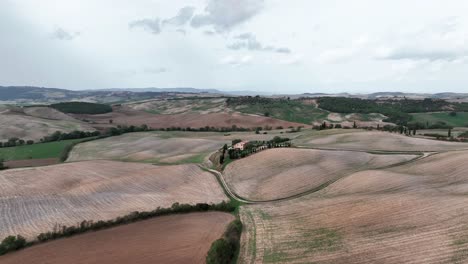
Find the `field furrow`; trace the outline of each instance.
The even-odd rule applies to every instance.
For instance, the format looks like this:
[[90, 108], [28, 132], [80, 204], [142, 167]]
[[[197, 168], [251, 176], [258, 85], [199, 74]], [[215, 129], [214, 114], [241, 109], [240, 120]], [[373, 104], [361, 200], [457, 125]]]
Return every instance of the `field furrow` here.
[[162, 207], [169, 207], [175, 202], [192, 204], [199, 203], [218, 203], [227, 199], [213, 175], [203, 171], [195, 165], [156, 166], [147, 164], [117, 162], [113, 161], [86, 161], [43, 167], [0, 171], [0, 237], [19, 234], [32, 238], [41, 232], [51, 231], [56, 224], [65, 225], [74, 225], [83, 220], [102, 220], [114, 218], [135, 211], [147, 211]]

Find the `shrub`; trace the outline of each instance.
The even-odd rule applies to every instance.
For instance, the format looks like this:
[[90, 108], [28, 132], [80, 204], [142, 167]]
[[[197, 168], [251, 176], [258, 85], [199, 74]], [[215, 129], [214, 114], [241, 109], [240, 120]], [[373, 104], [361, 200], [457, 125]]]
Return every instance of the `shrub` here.
[[206, 259], [206, 263], [209, 264], [227, 264], [231, 263], [232, 257], [232, 250], [229, 244], [225, 239], [221, 238], [220, 238], [213, 243], [209, 251]]
[[23, 248], [26, 246], [26, 242], [25, 238], [19, 235], [15, 236], [9, 236], [4, 239], [0, 245], [0, 255]]
[[7, 168], [4, 164], [4, 160], [2, 159], [0, 159], [0, 170], [3, 170]]
[[240, 241], [242, 230], [242, 225], [241, 220], [237, 219], [229, 224], [222, 238], [219, 239], [212, 243], [211, 247], [207, 255], [206, 262], [208, 264], [227, 264], [232, 263], [239, 249], [240, 245]]

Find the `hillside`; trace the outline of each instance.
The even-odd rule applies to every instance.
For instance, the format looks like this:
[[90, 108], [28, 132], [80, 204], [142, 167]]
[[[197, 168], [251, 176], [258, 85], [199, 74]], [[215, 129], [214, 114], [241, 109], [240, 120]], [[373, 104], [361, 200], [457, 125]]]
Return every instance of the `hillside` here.
[[221, 237], [227, 225], [234, 217], [228, 213], [210, 212], [206, 213], [196, 213], [161, 217], [97, 232], [88, 233], [75, 237], [63, 239], [23, 250], [19, 252], [0, 257], [0, 263], [7, 264], [28, 263], [32, 258], [37, 263], [60, 264], [80, 264], [84, 263], [91, 264], [133, 263], [138, 264], [169, 263], [204, 263], [206, 253], [209, 249], [212, 242]]
[[94, 131], [95, 129], [86, 123], [48, 107], [21, 108], [17, 107], [8, 106], [1, 110], [0, 111], [0, 123], [2, 124], [0, 127], [0, 141], [5, 141], [10, 138], [15, 137], [27, 140], [32, 140], [36, 141], [57, 131], [67, 132], [67, 133], [75, 130], [84, 131]]
[[127, 163], [112, 161], [84, 161], [35, 168], [15, 169], [0, 171], [0, 200], [2, 205], [0, 209], [0, 215], [5, 216], [0, 218], [0, 237], [16, 234], [20, 234], [30, 239], [42, 232], [52, 231], [55, 224], [66, 225], [74, 225], [84, 220], [109, 220], [136, 211], [150, 211], [159, 207], [166, 208], [177, 202], [194, 204], [199, 203], [218, 203], [227, 199], [214, 176], [195, 165], [159, 166], [136, 163]]

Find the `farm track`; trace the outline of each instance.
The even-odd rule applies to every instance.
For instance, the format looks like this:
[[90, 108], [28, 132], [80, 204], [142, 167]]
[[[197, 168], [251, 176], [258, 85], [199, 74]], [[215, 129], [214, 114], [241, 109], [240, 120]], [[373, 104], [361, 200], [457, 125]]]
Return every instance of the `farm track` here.
[[[231, 198], [237, 201], [247, 204], [264, 204], [291, 200], [315, 193], [350, 175], [348, 175], [329, 181], [315, 188], [296, 194], [286, 197], [274, 199], [264, 200], [254, 200], [245, 198], [235, 193], [226, 181], [223, 173], [219, 171], [208, 168], [202, 165], [199, 165], [202, 169], [208, 171], [216, 176], [216, 177], [221, 184], [226, 194]], [[317, 148], [313, 148], [302, 146], [300, 146], [297, 148], [308, 149], [335, 151], [362, 152], [374, 154], [377, 152], [380, 154], [419, 154], [419, 156], [413, 159], [385, 166], [372, 169], [377, 170], [387, 169], [409, 164], [414, 162], [419, 161], [437, 153], [437, 152], [402, 151], [380, 151], [358, 150], [336, 149]]]

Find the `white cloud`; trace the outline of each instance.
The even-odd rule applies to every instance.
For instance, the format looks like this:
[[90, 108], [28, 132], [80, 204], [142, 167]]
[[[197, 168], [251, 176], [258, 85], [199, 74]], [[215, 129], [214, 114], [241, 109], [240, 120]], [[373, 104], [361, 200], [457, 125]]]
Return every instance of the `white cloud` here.
[[229, 55], [225, 57], [224, 57], [220, 60], [220, 64], [226, 65], [239, 66], [247, 65], [251, 63], [253, 59], [254, 58], [250, 55], [240, 55], [242, 56], [234, 55]]
[[195, 9], [196, 8], [191, 6], [187, 6], [180, 9], [177, 15], [173, 17], [168, 19], [164, 19], [162, 22], [162, 25], [166, 25], [181, 26], [185, 25], [193, 16]]
[[148, 67], [150, 68], [146, 68], [142, 71], [145, 73], [152, 74], [159, 74], [163, 73], [168, 72], [168, 69], [163, 67], [158, 68], [154, 68]]
[[78, 32], [71, 32], [65, 30], [65, 29], [58, 27], [60, 28], [56, 28], [55, 30], [51, 35], [51, 36], [53, 39], [64, 40], [72, 40], [77, 37], [82, 33]]
[[264, 0], [209, 0], [204, 14], [198, 14], [194, 16], [191, 22], [192, 27], [197, 28], [207, 26], [211, 26], [218, 32], [228, 31], [234, 27], [247, 21], [256, 15], [262, 10], [264, 9]]
[[161, 32], [160, 19], [158, 18], [154, 19], [146, 19], [136, 20], [129, 23], [129, 28], [132, 29], [137, 28], [141, 28], [153, 34], [160, 34]]
[[252, 51], [267, 51], [281, 53], [291, 53], [291, 49], [284, 47], [277, 47], [270, 45], [265, 46], [257, 40], [255, 35], [251, 33], [243, 33], [233, 38], [236, 40], [234, 43], [230, 44], [227, 45], [228, 49], [235, 50], [240, 50], [244, 49]]

